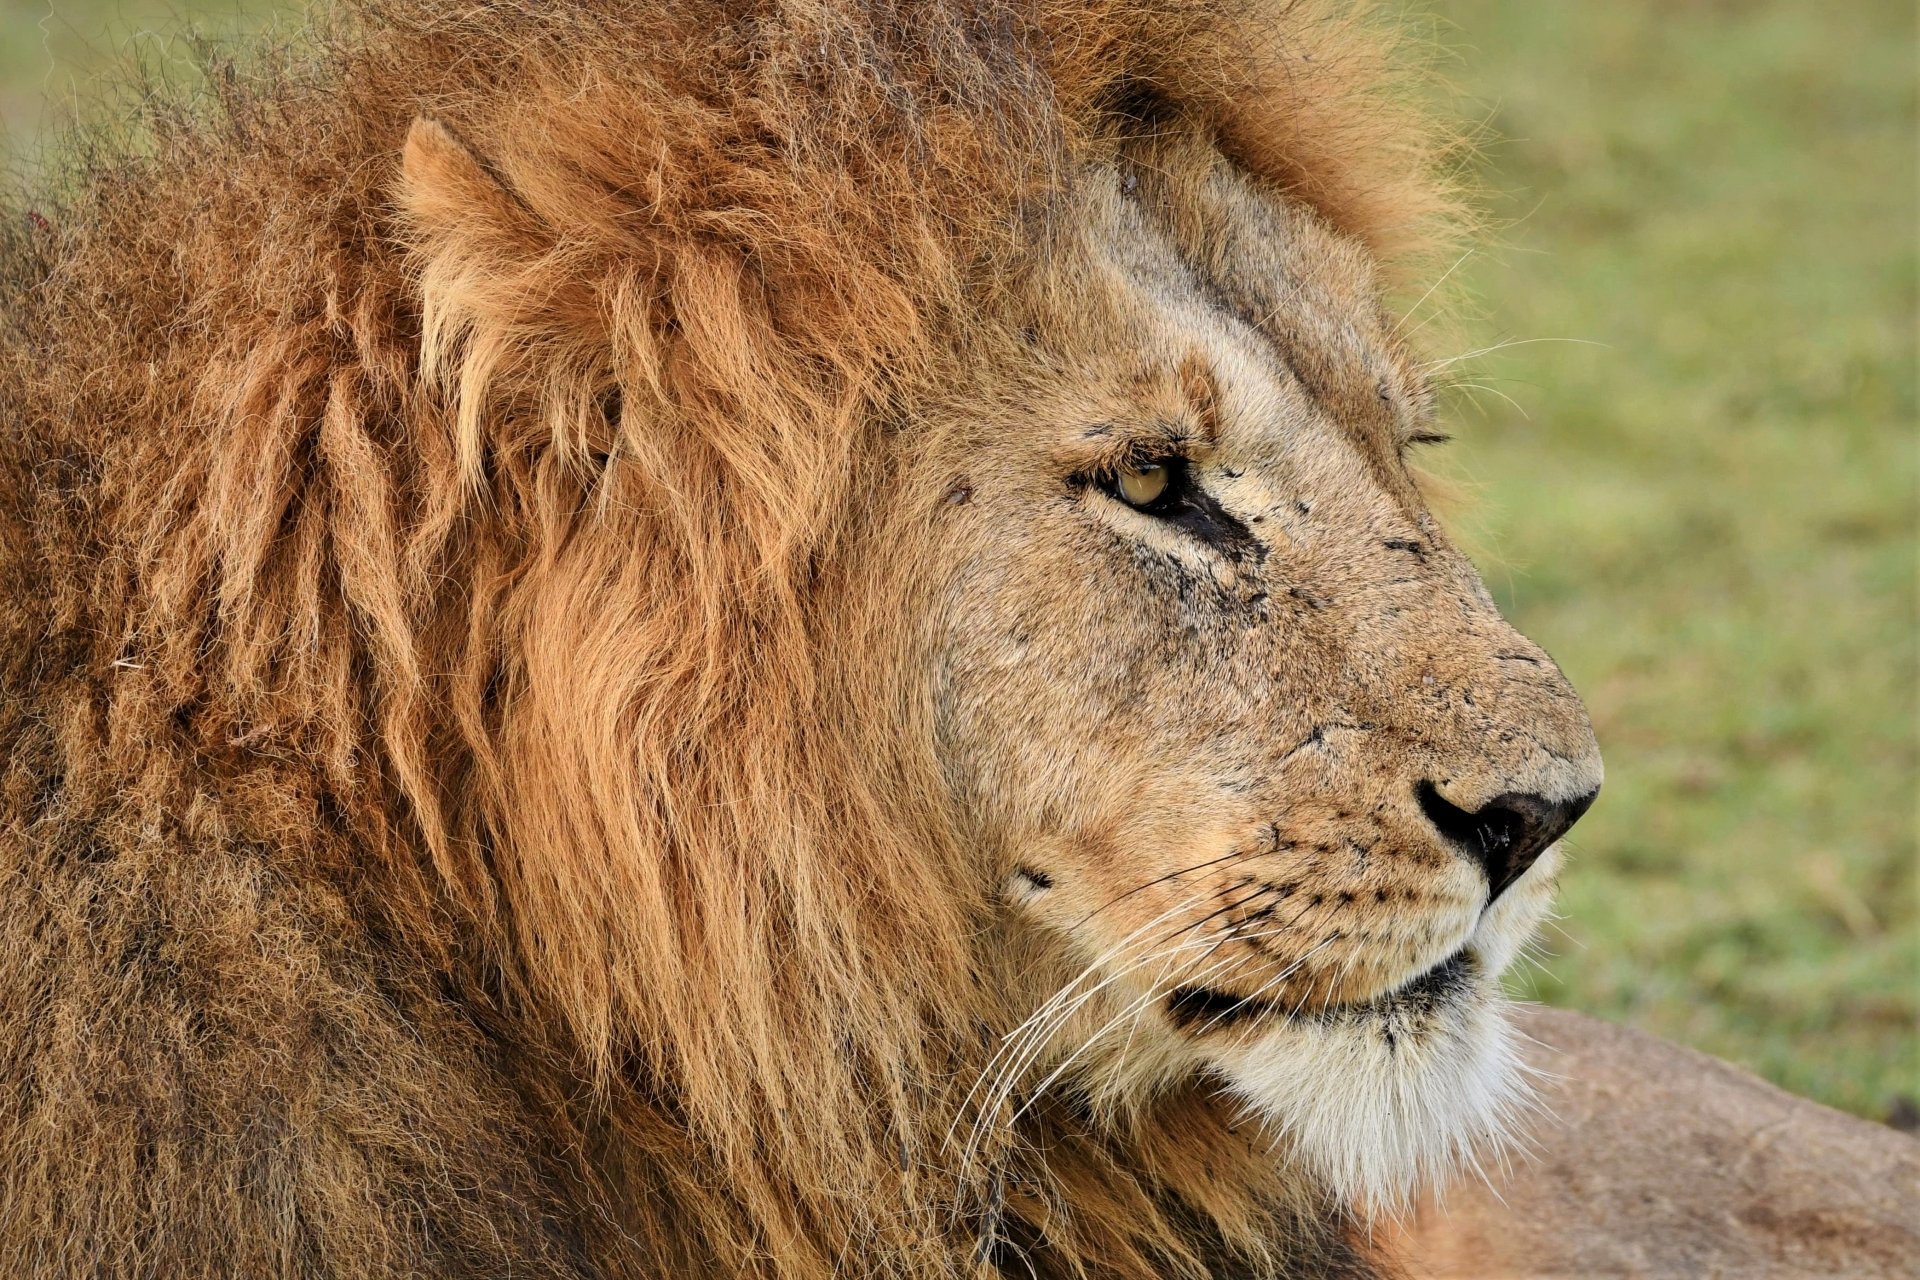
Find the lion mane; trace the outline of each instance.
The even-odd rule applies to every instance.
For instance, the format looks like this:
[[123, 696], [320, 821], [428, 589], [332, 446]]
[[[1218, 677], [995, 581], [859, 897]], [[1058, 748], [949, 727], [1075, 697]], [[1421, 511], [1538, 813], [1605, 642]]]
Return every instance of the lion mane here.
[[366, 0], [327, 17], [290, 49], [211, 63], [197, 97], [149, 96], [133, 137], [84, 137], [57, 183], [7, 219], [0, 398], [0, 1269], [9, 1275], [888, 1276], [1374, 1274], [1348, 1219], [1196, 1086], [1111, 1124], [1053, 1102], [995, 1130], [967, 1163], [951, 1138], [996, 1038], [1021, 1019], [970, 960], [988, 896], [964, 873], [924, 712], [907, 697], [900, 603], [841, 591], [850, 557], [913, 554], [914, 528], [874, 529], [868, 515], [917, 414], [1001, 342], [1020, 255], [1045, 238], [1074, 164], [1171, 114], [1202, 122], [1233, 160], [1394, 262], [1431, 245], [1456, 212], [1388, 31], [1349, 4], [1127, 0], [792, 0], [776, 4]]

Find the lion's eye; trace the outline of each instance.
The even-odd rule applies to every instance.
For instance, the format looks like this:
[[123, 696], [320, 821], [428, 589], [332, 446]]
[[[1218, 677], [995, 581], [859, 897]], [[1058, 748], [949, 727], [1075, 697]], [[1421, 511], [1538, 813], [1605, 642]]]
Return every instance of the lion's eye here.
[[1137, 508], [1149, 507], [1166, 493], [1172, 481], [1172, 468], [1167, 462], [1154, 462], [1135, 467], [1122, 467], [1117, 471], [1113, 482], [1115, 494], [1128, 504]]
[[[1154, 460], [1116, 465], [1112, 469], [1075, 478], [1109, 498], [1203, 542], [1231, 557], [1265, 553], [1246, 525], [1223, 506], [1194, 476], [1188, 458], [1170, 453]], [[1220, 473], [1230, 477], [1239, 473], [1223, 467]]]

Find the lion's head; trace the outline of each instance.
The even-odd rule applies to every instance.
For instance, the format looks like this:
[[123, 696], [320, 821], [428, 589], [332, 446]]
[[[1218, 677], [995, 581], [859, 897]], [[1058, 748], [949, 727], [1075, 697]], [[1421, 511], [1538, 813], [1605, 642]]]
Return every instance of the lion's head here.
[[1545, 914], [1558, 861], [1554, 843], [1594, 800], [1602, 769], [1584, 710], [1551, 659], [1500, 618], [1474, 571], [1428, 512], [1407, 455], [1437, 435], [1426, 377], [1380, 302], [1375, 269], [1361, 246], [1251, 180], [1202, 141], [1175, 133], [1078, 174], [1073, 237], [1046, 260], [1028, 322], [1034, 335], [1016, 394], [966, 425], [934, 464], [955, 477], [948, 507], [933, 521], [941, 551], [932, 670], [942, 757], [970, 838], [990, 853], [1007, 905], [998, 929], [1015, 961], [998, 972], [1037, 1011], [1000, 1048], [990, 1102], [1024, 1097], [1036, 1072], [1103, 1105], [1123, 1105], [1201, 1070], [1285, 1136], [1291, 1152], [1344, 1195], [1394, 1203], [1415, 1180], [1439, 1175], [1493, 1129], [1520, 1088], [1500, 1012], [1499, 977]]
[[[227, 115], [90, 176], [61, 243], [17, 252], [23, 359], [7, 365], [29, 459], [85, 453], [98, 500], [41, 506], [49, 619], [85, 617], [88, 714], [63, 712], [68, 794], [151, 823], [189, 805], [208, 840], [276, 850], [278, 873], [338, 895], [379, 1001], [428, 1028], [445, 1114], [417, 1098], [421, 1179], [464, 1179], [460, 1079], [483, 1079], [542, 1194], [610, 1269], [942, 1274], [995, 1265], [1134, 1276], [1257, 1262], [1360, 1270], [1341, 1232], [1354, 1203], [1388, 1203], [1486, 1138], [1518, 1092], [1497, 979], [1547, 908], [1561, 836], [1601, 783], [1587, 718], [1552, 661], [1508, 626], [1425, 504], [1407, 455], [1439, 434], [1423, 365], [1388, 307], [1381, 265], [1450, 210], [1422, 123], [1383, 86], [1384, 38], [1340, 5], [912, 4], [468, 6], [408, 0], [334, 34], [319, 74], [223, 83]], [[413, 1070], [396, 1058], [355, 1096]]]

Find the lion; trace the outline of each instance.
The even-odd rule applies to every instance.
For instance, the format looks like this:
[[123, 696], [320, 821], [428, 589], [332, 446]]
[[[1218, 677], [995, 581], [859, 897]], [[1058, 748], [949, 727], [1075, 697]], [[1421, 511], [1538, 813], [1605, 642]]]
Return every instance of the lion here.
[[1534, 1159], [1517, 1162], [1485, 1183], [1467, 1178], [1426, 1195], [1414, 1216], [1384, 1224], [1381, 1245], [1411, 1280], [1592, 1280], [1599, 1277], [1671, 1280], [1718, 1276], [1755, 1280], [1904, 1280], [1920, 1253], [1920, 1145], [1911, 1136], [1787, 1093], [1731, 1065], [1651, 1036], [1568, 1011], [1520, 1007], [1514, 1020], [1521, 1033], [1537, 1042], [1533, 1062], [1546, 1073], [1537, 1097], [1548, 1116], [1533, 1126]]
[[91, 139], [62, 188], [6, 231], [0, 499], [0, 795], [0, 1267], [17, 1276], [1383, 1276], [1372, 1223], [1456, 1166], [1495, 1159], [1528, 1094], [1498, 979], [1548, 908], [1564, 835], [1603, 780], [1589, 719], [1552, 659], [1508, 625], [1426, 504], [1414, 457], [1441, 437], [1427, 371], [1390, 302], [1463, 222], [1438, 130], [1409, 94], [1393, 28], [1343, 4], [965, 0], [490, 4], [390, 0], [344, 6], [295, 51], [210, 68], [202, 101], [153, 100], [137, 140]]

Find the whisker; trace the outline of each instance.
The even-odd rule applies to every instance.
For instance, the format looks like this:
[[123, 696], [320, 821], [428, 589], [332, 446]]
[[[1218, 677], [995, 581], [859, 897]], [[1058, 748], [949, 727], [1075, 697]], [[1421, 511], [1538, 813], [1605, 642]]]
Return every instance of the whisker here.
[[1071, 998], [1074, 990], [1079, 984], [1097, 973], [1101, 966], [1124, 950], [1139, 936], [1193, 903], [1200, 895], [1194, 892], [1156, 916], [1136, 928], [1103, 953], [1093, 959], [1018, 1026], [1004, 1035], [994, 1053], [982, 1067], [973, 1087], [961, 1101], [944, 1141], [950, 1145], [955, 1131], [981, 1084], [988, 1079], [1002, 1056], [1011, 1052], [1017, 1042], [1031, 1027], [1049, 1017], [1054, 1009]]
[[1531, 421], [1530, 415], [1518, 401], [1503, 391], [1483, 383], [1462, 381], [1448, 384], [1448, 390], [1479, 390], [1497, 396], [1510, 405], [1523, 419]]
[[[1282, 934], [1290, 930], [1292, 926], [1308, 908], [1304, 904], [1291, 920], [1269, 929], [1246, 932], [1235, 932], [1224, 937], [1219, 945], [1223, 945], [1227, 942], [1249, 942]], [[1127, 1041], [1106, 1076], [1111, 1085], [1117, 1081], [1126, 1059], [1130, 1055], [1139, 1023], [1136, 1018], [1134, 1027], [1130, 1028]], [[1308, 957], [1302, 957], [1293, 964], [1295, 968]], [[1161, 973], [1164, 980], [1165, 965]]]
[[[1108, 960], [1125, 949], [1128, 943], [1169, 916], [1190, 905], [1199, 896], [1196, 892], [1139, 927], [1085, 968], [1009, 1035], [981, 1071], [948, 1132], [948, 1141], [983, 1082], [992, 1081], [974, 1121], [962, 1167], [969, 1162], [982, 1124], [999, 1105], [994, 1099], [1002, 1092], [1003, 1084], [1016, 1078], [1045, 1047], [1053, 1033], [1102, 990], [1124, 978], [1162, 952], [1156, 952], [1113, 973], [1086, 991], [1074, 996], [1072, 989]], [[1194, 926], [1186, 926], [1174, 932], [1166, 941], [1173, 941]], [[1028, 1046], [1017, 1043], [1024, 1037], [1031, 1041]], [[995, 1068], [1004, 1055], [1005, 1061], [996, 1072]]]
[[[1009, 1119], [1008, 1124], [1015, 1123], [1037, 1103], [1048, 1087], [1066, 1071], [1082, 1056], [1096, 1045], [1104, 1034], [1142, 1006], [1157, 998], [1159, 994], [1157, 990], [1150, 988], [1113, 1018], [1085, 1039], [1081, 1046], [1037, 1085], [1028, 1099]], [[1227, 956], [1216, 961], [1196, 976], [1205, 977], [1234, 963], [1239, 957]], [[1231, 938], [1223, 938], [1215, 947], [1222, 946]]]
[[1247, 896], [1230, 903], [1183, 927], [1179, 932], [1184, 933], [1201, 927], [1220, 916], [1276, 891], [1270, 886], [1261, 883]]
[[1220, 856], [1176, 870], [1136, 886], [1095, 907], [1071, 927], [1076, 928], [1086, 923], [1102, 912], [1139, 893], [1187, 874], [1221, 864], [1237, 858], [1256, 856], [1265, 851], [1257, 849], [1233, 849]]
[[1285, 969], [1263, 983], [1255, 990], [1219, 1012], [1194, 1034], [1202, 1035], [1223, 1019], [1228, 1017], [1248, 1004], [1261, 998], [1264, 994], [1288, 979], [1315, 955], [1333, 943], [1334, 938], [1329, 937], [1297, 958]]
[[[994, 1076], [974, 1119], [962, 1160], [962, 1169], [969, 1167], [988, 1120], [997, 1111], [1022, 1072], [1043, 1053], [1054, 1032], [1103, 989], [1139, 972], [1158, 958], [1168, 963], [1185, 952], [1205, 948], [1204, 959], [1228, 943], [1284, 933], [1291, 924], [1249, 934], [1230, 931], [1212, 942], [1202, 939], [1179, 943], [1141, 957], [1074, 999], [1070, 1006], [1061, 1009], [1044, 1028], [1036, 1028], [1027, 1047], [1011, 1057]], [[1118, 1016], [1092, 1035], [1069, 1058], [1070, 1064], [1112, 1027], [1157, 995], [1157, 984], [1150, 982], [1147, 991]], [[1168, 940], [1174, 940], [1234, 907], [1253, 901], [1269, 890], [1264, 887], [1175, 932]], [[1200, 976], [1209, 976], [1237, 958], [1231, 956], [1205, 969]], [[1031, 1018], [1022, 1027], [1034, 1026], [1036, 1019]], [[982, 1077], [992, 1069], [991, 1060]]]
[[1448, 278], [1475, 254], [1476, 250], [1468, 249], [1432, 283], [1419, 299], [1414, 302], [1389, 330], [1390, 336], [1399, 336], [1401, 328], [1417, 313], [1419, 309]]
[[[1086, 1038], [1081, 1046], [1036, 1087], [1032, 1096], [1009, 1120], [1009, 1125], [1017, 1120], [1038, 1101], [1040, 1094], [1079, 1058], [1096, 1044], [1115, 1026], [1134, 1015], [1144, 1006], [1162, 995], [1158, 983], [1150, 983], [1148, 989], [1100, 1028]], [[1292, 921], [1272, 929], [1250, 933], [1231, 932], [1222, 936], [1208, 951], [1209, 956], [1229, 943], [1276, 935], [1286, 932], [1291, 926]], [[1330, 937], [1297, 959], [1282, 973], [1262, 986], [1264, 990], [1289, 976], [1315, 954], [1336, 939]], [[1182, 981], [1193, 983], [1210, 976], [1235, 963], [1240, 957], [1228, 955], [1196, 973], [1187, 975]], [[1170, 960], [1183, 948], [1177, 947], [1161, 954]], [[1294, 920], [1306, 911], [1304, 907]], [[1248, 999], [1257, 998], [1257, 993]]]
[[1147, 955], [1110, 976], [1056, 1017], [1043, 1035], [1036, 1038], [1034, 1045], [1017, 1062], [1010, 1060], [995, 1077], [976, 1114], [960, 1164], [962, 1174], [971, 1167], [987, 1122], [1004, 1104], [1018, 1078], [1044, 1049], [1052, 1034], [1101, 989], [1125, 978], [1157, 959], [1210, 946], [1216, 949], [1228, 939], [1209, 943], [1205, 940], [1190, 940]]
[[1426, 363], [1420, 367], [1423, 373], [1429, 374], [1464, 361], [1478, 358], [1514, 347], [1546, 343], [1563, 343], [1607, 348], [1609, 344], [1586, 339], [1546, 337], [1503, 341], [1446, 358]]

